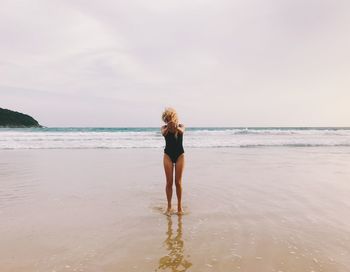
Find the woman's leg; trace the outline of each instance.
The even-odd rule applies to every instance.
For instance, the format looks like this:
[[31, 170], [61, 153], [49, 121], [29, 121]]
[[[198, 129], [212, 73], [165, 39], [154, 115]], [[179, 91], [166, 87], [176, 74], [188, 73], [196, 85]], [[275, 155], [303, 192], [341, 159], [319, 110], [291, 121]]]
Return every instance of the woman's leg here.
[[173, 182], [173, 164], [170, 158], [167, 154], [164, 154], [163, 161], [166, 178], [166, 193], [168, 205], [167, 207], [167, 211], [168, 213], [171, 209], [172, 190]]
[[178, 158], [175, 165], [175, 181], [176, 191], [178, 202], [178, 212], [182, 212], [183, 211], [182, 208], [182, 177], [184, 166], [185, 161], [184, 158], [184, 154], [183, 154], [178, 157]]

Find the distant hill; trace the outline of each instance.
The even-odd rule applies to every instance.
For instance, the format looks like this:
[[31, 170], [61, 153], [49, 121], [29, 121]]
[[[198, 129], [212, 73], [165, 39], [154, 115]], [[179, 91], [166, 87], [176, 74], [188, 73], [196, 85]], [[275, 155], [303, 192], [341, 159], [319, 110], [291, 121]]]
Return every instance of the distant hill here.
[[35, 119], [28, 115], [18, 112], [0, 108], [0, 127], [41, 127], [41, 125]]

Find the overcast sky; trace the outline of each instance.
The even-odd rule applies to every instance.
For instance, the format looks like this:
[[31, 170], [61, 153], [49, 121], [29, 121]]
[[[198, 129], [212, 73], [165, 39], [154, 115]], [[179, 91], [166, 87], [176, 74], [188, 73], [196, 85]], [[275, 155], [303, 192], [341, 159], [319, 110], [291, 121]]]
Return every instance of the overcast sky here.
[[37, 1], [2, 0], [0, 12], [0, 106], [30, 114], [42, 124], [48, 126], [157, 126], [161, 124], [160, 116], [165, 106], [172, 106], [176, 108], [183, 123], [188, 126], [350, 126], [350, 1], [326, 0], [230, 0], [226, 1], [210, 0], [104, 1], [47, 0]]

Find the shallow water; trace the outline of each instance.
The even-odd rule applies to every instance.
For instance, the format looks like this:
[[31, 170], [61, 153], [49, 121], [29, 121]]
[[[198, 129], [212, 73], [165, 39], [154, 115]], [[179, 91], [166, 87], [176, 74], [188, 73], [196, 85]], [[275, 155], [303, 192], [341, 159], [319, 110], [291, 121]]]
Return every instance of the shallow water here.
[[[183, 196], [185, 216], [165, 216], [163, 212], [166, 205], [161, 149], [63, 150], [1, 150], [0, 155], [0, 271], [7, 271], [277, 271], [350, 271], [350, 231], [350, 147], [275, 147], [271, 148], [202, 148], [186, 149], [186, 163], [183, 182]], [[174, 190], [172, 203], [176, 208], [176, 195]]]

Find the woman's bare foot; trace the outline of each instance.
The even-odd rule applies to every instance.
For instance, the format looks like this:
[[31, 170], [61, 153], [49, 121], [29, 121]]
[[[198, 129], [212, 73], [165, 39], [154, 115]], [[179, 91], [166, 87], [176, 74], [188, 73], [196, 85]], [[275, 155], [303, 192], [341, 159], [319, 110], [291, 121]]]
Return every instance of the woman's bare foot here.
[[170, 216], [171, 215], [173, 211], [171, 207], [169, 209], [169, 206], [164, 214], [168, 216]]
[[182, 207], [181, 206], [179, 207], [178, 208], [177, 214], [180, 215], [184, 214], [184, 211]]

